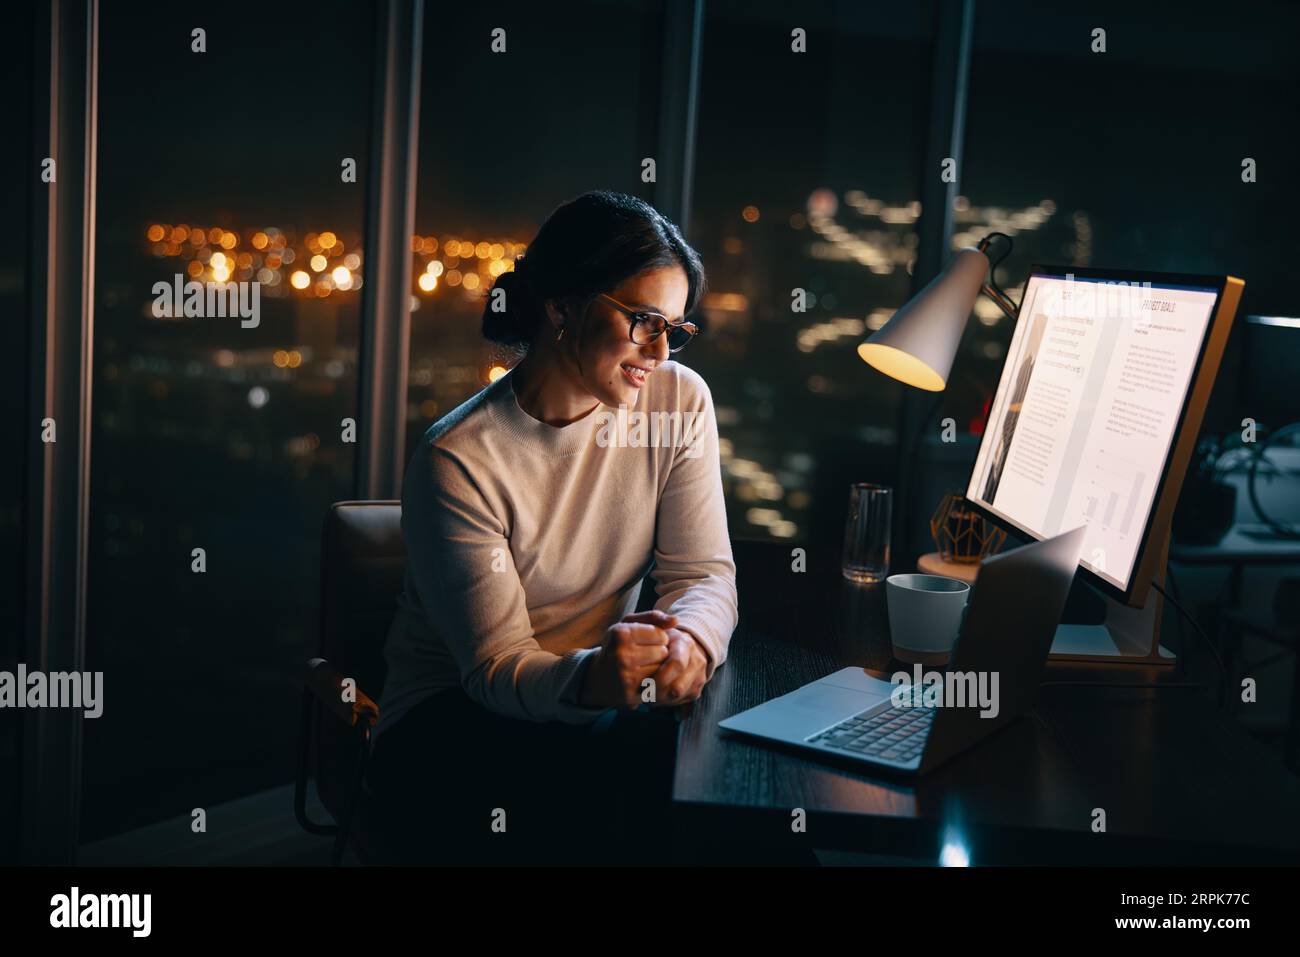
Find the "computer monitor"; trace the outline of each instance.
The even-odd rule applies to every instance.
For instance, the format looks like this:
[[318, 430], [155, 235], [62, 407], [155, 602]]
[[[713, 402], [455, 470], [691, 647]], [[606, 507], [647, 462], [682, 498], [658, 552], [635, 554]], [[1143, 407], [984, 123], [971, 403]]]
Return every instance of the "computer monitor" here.
[[1243, 416], [1249, 416], [1273, 429], [1300, 419], [1300, 390], [1296, 386], [1296, 370], [1300, 368], [1300, 318], [1256, 315], [1244, 316], [1243, 330], [1241, 382], [1237, 404]]
[[1086, 580], [1108, 596], [1136, 608], [1143, 605], [1169, 530], [1169, 525], [1244, 283], [1234, 278], [1035, 265], [1026, 284], [1018, 318], [966, 494], [976, 509], [1032, 538], [1045, 539], [1083, 524], [1088, 527], [1080, 565]]

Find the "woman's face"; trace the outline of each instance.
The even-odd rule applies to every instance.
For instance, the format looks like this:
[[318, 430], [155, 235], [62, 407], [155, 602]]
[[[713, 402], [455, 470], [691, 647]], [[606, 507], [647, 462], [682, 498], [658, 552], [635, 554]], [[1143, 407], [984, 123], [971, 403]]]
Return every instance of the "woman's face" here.
[[[649, 343], [639, 344], [632, 341], [629, 333], [631, 318], [606, 300], [598, 297], [592, 301], [585, 317], [578, 317], [581, 328], [581, 341], [573, 328], [564, 337], [574, 336], [572, 348], [578, 347], [582, 380], [589, 392], [606, 405], [617, 407], [621, 404], [636, 405], [639, 391], [670, 354], [666, 333]], [[633, 310], [658, 313], [675, 322], [682, 319], [689, 292], [688, 280], [683, 267], [657, 267], [626, 279], [606, 294]]]

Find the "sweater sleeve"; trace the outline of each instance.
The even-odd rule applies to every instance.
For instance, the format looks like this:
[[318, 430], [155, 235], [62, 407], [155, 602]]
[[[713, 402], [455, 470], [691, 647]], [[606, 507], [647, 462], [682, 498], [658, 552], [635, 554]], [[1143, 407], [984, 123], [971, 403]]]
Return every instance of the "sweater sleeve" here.
[[734, 561], [729, 537], [722, 483], [716, 418], [710, 392], [703, 378], [687, 367], [681, 367], [683, 413], [693, 413], [692, 425], [682, 430], [687, 439], [673, 451], [673, 462], [657, 507], [653, 578], [659, 598], [653, 607], [678, 616], [678, 627], [692, 635], [700, 643], [708, 659], [706, 679], [711, 679], [717, 667], [725, 661], [730, 638], [739, 620]]
[[525, 592], [517, 573], [504, 526], [492, 512], [466, 469], [454, 456], [427, 442], [408, 469], [403, 490], [403, 534], [407, 545], [408, 563], [419, 599], [456, 662], [465, 694], [491, 711], [507, 716], [538, 721], [557, 720], [573, 724], [589, 723], [609, 709], [582, 707], [576, 703], [585, 660], [599, 649], [578, 649], [561, 656], [540, 648], [527, 611]]

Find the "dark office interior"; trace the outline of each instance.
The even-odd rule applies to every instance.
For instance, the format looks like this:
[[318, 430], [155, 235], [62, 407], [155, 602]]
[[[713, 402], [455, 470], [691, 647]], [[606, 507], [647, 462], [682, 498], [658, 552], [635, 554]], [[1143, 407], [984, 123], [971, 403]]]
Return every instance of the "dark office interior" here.
[[[186, 3], [46, 0], [7, 9], [2, 61], [8, 98], [0, 293], [8, 328], [0, 497], [0, 674], [102, 674], [102, 713], [0, 693], [0, 864], [73, 867], [389, 865], [361, 775], [385, 681], [383, 646], [404, 572], [403, 474], [431, 425], [510, 374], [520, 355], [481, 334], [486, 297], [558, 207], [594, 189], [635, 196], [676, 226], [703, 263], [708, 287], [688, 315], [700, 332], [677, 360], [708, 384], [739, 611], [727, 655], [696, 699], [672, 713], [672, 754], [654, 773], [672, 821], [667, 863], [832, 866], [1276, 865], [1300, 861], [1300, 299], [1288, 261], [1296, 243], [1300, 8], [1284, 2], [1046, 5], [1023, 0], [809, 1], [663, 0], [455, 5], [416, 0], [261, 5], [238, 17]], [[910, 776], [718, 725], [849, 667], [883, 680], [914, 667], [885, 576], [948, 578], [969, 594], [951, 661], [1033, 629], [1010, 605], [989, 616], [1015, 552], [1067, 531], [1077, 495], [1079, 520], [1115, 546], [1107, 559], [1089, 544], [1051, 622], [1135, 621], [1139, 639], [1096, 653], [1057, 642], [1045, 657], [1024, 652], [1033, 692], [1005, 727]], [[1130, 446], [1149, 466], [1089, 445], [1059, 468], [1040, 444], [1034, 481], [1057, 491], [1043, 517], [1026, 517], [1027, 444], [1050, 395], [1056, 436], [1077, 416], [1016, 310], [1041, 302], [1067, 273], [1077, 289], [1124, 281], [1167, 290], [1168, 316], [1204, 307], [1184, 357], [1158, 344], [1162, 318], [1132, 374], [1168, 405]], [[255, 318], [159, 315], [157, 285], [173, 279], [257, 290]], [[871, 355], [923, 363], [939, 387], [919, 386]], [[857, 482], [888, 490], [883, 516], [849, 501]], [[1111, 388], [1100, 350], [1087, 380]], [[337, 697], [351, 677], [363, 703]], [[534, 864], [569, 865], [562, 848]], [[636, 609], [656, 607], [648, 579]]]

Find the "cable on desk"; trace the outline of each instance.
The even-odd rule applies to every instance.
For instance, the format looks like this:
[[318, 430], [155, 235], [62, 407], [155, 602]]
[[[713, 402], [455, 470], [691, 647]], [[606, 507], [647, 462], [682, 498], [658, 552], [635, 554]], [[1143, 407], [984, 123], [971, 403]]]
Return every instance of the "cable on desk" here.
[[[1024, 713], [1046, 729], [1056, 741], [1077, 773], [1086, 779], [1092, 780], [1087, 767], [1080, 761], [1063, 733], [1052, 723], [1039, 714], [1036, 708], [1030, 708]], [[1071, 681], [1050, 681], [1041, 683], [1040, 687], [1049, 686], [1127, 687], [1132, 688], [1198, 688], [1208, 691], [1207, 685], [1192, 683], [1138, 683]]]
[[1181, 603], [1168, 594], [1160, 584], [1153, 581], [1151, 586], [1178, 610], [1202, 637], [1210, 651], [1218, 667], [1225, 685], [1228, 680], [1226, 669], [1217, 649], [1205, 631], [1195, 619], [1184, 607]]

